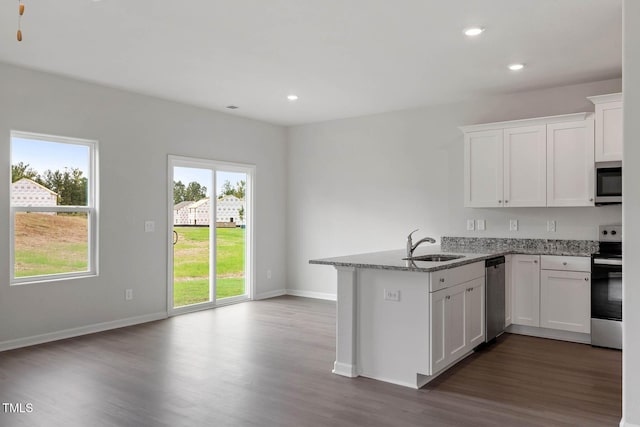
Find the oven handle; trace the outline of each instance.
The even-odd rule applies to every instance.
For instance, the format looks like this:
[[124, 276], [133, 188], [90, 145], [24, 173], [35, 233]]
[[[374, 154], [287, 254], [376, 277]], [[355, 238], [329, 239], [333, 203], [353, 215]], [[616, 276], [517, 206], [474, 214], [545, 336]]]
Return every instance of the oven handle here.
[[593, 263], [597, 265], [605, 265], [622, 266], [622, 260], [607, 259], [593, 258]]

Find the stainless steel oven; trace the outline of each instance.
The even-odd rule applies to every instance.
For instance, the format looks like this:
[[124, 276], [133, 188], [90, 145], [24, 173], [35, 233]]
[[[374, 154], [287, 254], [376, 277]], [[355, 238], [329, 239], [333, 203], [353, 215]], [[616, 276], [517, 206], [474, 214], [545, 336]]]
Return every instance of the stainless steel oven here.
[[622, 244], [622, 226], [600, 226], [600, 249], [598, 253], [592, 255], [591, 306], [591, 345], [618, 349], [622, 348]]
[[595, 201], [596, 205], [617, 204], [622, 203], [622, 162], [598, 162], [596, 165], [596, 194]]

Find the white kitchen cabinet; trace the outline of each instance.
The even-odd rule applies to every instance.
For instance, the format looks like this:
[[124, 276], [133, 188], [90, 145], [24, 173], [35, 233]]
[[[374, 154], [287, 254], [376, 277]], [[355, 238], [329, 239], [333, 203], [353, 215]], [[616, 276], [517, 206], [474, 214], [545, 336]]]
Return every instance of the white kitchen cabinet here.
[[547, 125], [547, 206], [594, 206], [594, 123], [592, 119], [572, 122], [558, 123]]
[[536, 255], [513, 255], [511, 264], [512, 292], [512, 324], [539, 327], [540, 323], [540, 257]]
[[593, 116], [590, 112], [565, 115], [461, 127], [465, 137], [464, 186], [465, 194], [464, 207], [529, 207], [552, 206], [592, 206], [594, 194]]
[[587, 272], [547, 270], [541, 270], [540, 289], [540, 327], [582, 333], [590, 333], [590, 310], [591, 274]]
[[466, 345], [469, 350], [474, 348], [484, 342], [485, 336], [485, 278], [479, 278], [465, 285], [465, 321]]
[[512, 324], [512, 259], [512, 255], [506, 255], [505, 258], [505, 328]]
[[595, 104], [595, 162], [614, 161], [622, 161], [623, 147], [623, 116], [622, 93], [611, 94], [589, 97], [588, 99]]
[[501, 129], [485, 131], [465, 133], [465, 178], [465, 207], [495, 207], [502, 206], [503, 194], [503, 131]]
[[504, 194], [503, 207], [523, 207], [546, 206], [546, 161], [546, 127], [542, 125], [504, 129]]
[[435, 374], [463, 356], [484, 341], [484, 311], [485, 307], [484, 284], [484, 276], [467, 282], [431, 293], [431, 344], [431, 375]]

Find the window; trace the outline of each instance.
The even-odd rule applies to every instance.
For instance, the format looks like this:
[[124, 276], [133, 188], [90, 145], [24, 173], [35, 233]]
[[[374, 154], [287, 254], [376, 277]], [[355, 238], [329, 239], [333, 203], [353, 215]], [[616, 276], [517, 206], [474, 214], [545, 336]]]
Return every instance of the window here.
[[17, 132], [11, 132], [11, 184], [10, 201], [11, 241], [10, 245], [11, 263], [11, 284], [18, 284], [97, 275], [97, 231], [98, 227], [97, 194], [97, 142], [72, 138]]

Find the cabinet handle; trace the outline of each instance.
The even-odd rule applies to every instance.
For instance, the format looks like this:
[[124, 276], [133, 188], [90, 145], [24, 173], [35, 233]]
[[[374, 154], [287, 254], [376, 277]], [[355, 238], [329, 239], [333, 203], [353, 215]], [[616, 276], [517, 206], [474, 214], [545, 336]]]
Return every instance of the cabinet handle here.
[[561, 263], [565, 266], [567, 265], [567, 262], [565, 262]]
[[592, 202], [595, 200], [592, 198], [590, 198], [589, 201]]
[[535, 261], [533, 262], [537, 264], [539, 262], [537, 260], [533, 260]]
[[502, 203], [502, 200], [498, 200], [498, 203]]
[[439, 280], [442, 284], [443, 282], [444, 284], [445, 280], [444, 278], [440, 278]]
[[586, 276], [584, 280], [586, 281], [589, 281], [589, 278], [587, 277]]
[[451, 298], [448, 294], [446, 297], [446, 300], [450, 300]]
[[509, 204], [507, 203], [510, 201], [506, 200], [504, 202], [505, 204]]

